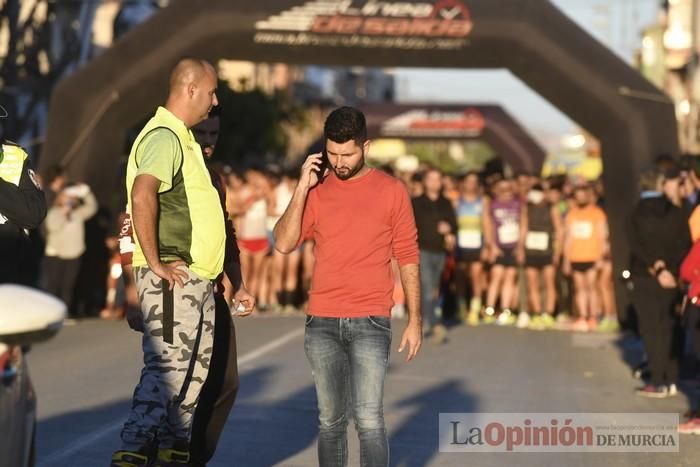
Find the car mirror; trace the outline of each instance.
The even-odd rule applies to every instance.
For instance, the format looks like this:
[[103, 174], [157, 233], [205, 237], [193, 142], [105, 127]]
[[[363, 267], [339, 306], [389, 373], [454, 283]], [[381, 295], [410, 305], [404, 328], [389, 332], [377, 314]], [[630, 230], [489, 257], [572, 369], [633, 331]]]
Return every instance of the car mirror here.
[[66, 313], [66, 306], [62, 301], [44, 292], [24, 286], [11, 284], [1, 284], [0, 289], [0, 341], [9, 345], [20, 345], [25, 346], [44, 341], [51, 338], [61, 329]]

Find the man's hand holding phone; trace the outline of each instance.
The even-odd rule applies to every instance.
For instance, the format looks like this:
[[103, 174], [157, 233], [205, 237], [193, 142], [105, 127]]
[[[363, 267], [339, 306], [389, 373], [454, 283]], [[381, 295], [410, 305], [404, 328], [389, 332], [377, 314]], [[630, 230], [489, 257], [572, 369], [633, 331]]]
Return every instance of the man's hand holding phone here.
[[309, 155], [302, 166], [300, 180], [300, 185], [309, 189], [317, 185], [327, 173], [330, 168], [327, 157], [324, 158], [324, 153], [318, 153]]

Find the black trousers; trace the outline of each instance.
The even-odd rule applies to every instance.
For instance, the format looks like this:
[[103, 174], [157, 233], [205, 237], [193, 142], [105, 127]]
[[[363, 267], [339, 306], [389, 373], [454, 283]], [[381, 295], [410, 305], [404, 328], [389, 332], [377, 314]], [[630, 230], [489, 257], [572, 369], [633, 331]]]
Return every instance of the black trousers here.
[[685, 325], [691, 337], [693, 354], [696, 360], [700, 360], [700, 307], [689, 303], [685, 310]]
[[70, 314], [72, 315], [71, 310], [76, 282], [81, 266], [81, 257], [73, 259], [63, 259], [47, 255], [44, 259], [44, 264], [46, 275], [46, 290], [51, 294], [61, 299], [67, 306]]
[[221, 434], [235, 401], [239, 385], [235, 328], [229, 307], [223, 297], [216, 295], [215, 322], [215, 332], [212, 357], [209, 372], [201, 393], [194, 415], [190, 447], [191, 467], [203, 467], [213, 456]]
[[680, 346], [678, 340], [678, 326], [675, 309], [680, 299], [679, 291], [675, 289], [663, 289], [653, 276], [635, 278], [632, 298], [639, 322], [639, 329], [647, 354], [652, 385], [665, 385], [678, 383], [680, 352]]

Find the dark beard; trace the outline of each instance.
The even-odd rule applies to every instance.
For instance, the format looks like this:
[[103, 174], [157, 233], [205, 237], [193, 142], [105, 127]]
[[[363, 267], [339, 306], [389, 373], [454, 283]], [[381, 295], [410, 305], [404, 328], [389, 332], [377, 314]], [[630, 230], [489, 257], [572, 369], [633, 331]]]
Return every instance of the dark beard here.
[[364, 166], [364, 149], [363, 151], [362, 158], [355, 168], [351, 169], [347, 174], [341, 175], [335, 168], [334, 171], [335, 173], [337, 178], [343, 181], [347, 180], [351, 178], [359, 172]]

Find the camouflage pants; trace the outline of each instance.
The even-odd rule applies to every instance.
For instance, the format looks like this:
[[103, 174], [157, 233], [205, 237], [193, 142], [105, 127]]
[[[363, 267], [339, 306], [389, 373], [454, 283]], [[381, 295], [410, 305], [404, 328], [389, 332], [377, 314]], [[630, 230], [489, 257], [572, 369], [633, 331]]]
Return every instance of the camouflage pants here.
[[207, 376], [213, 348], [215, 305], [212, 282], [198, 276], [189, 270], [183, 289], [176, 285], [172, 291], [168, 291], [168, 284], [146, 267], [134, 268], [140, 305], [144, 320], [144, 333], [142, 342], [144, 357], [144, 364], [139, 383], [136, 387], [130, 412], [121, 434], [123, 449], [133, 451], [145, 446], [152, 446], [156, 440], [160, 448], [173, 448], [189, 441], [193, 416], [202, 386]]

